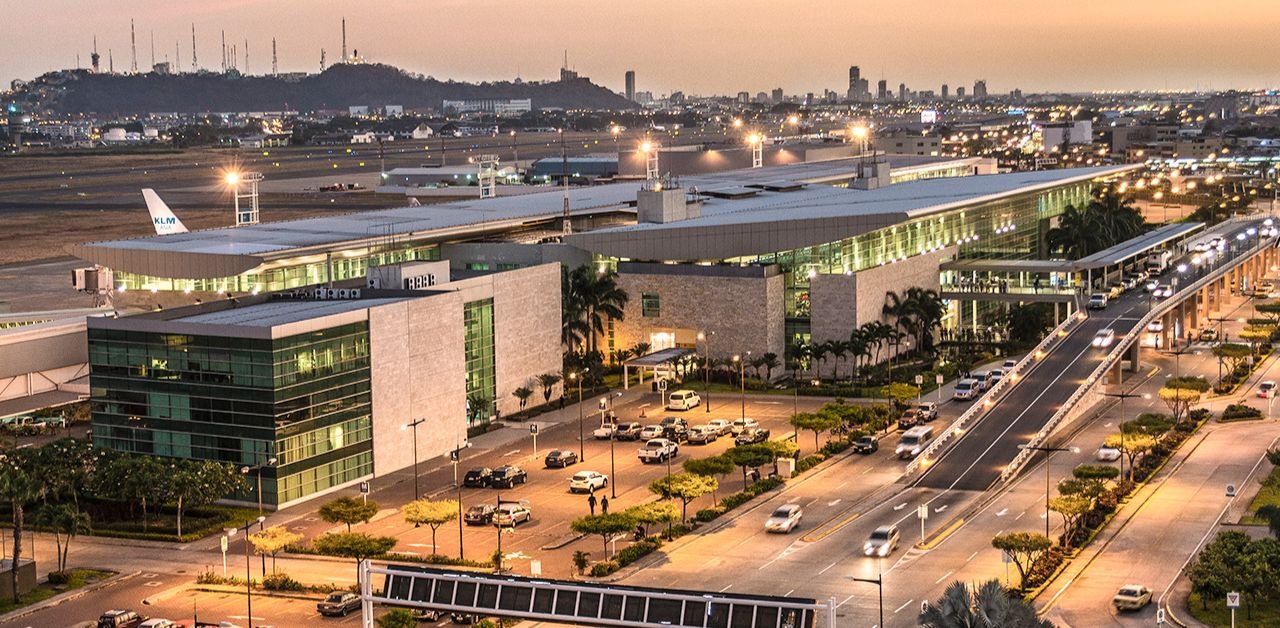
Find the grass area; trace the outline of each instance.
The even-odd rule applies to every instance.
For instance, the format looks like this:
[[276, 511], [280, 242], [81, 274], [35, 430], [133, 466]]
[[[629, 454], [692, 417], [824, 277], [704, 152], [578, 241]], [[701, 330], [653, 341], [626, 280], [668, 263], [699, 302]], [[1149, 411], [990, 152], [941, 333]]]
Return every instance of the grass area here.
[[[1272, 470], [1269, 476], [1262, 484], [1260, 489], [1249, 505], [1248, 513], [1254, 513], [1265, 505], [1280, 505], [1280, 467]], [[1258, 519], [1251, 514], [1247, 514], [1240, 519], [1240, 524], [1256, 524], [1265, 525], [1266, 522]]]
[[[1255, 604], [1250, 619], [1250, 614], [1244, 606], [1236, 610], [1236, 626], [1243, 628], [1269, 626], [1280, 626], [1280, 601], [1262, 601]], [[1224, 599], [1210, 602], [1207, 609], [1203, 608], [1199, 594], [1192, 593], [1188, 599], [1188, 605], [1192, 615], [1196, 620], [1208, 626], [1215, 627], [1227, 627], [1232, 625], [1230, 610], [1226, 608]]]
[[115, 574], [115, 572], [89, 569], [71, 569], [68, 574], [68, 580], [64, 584], [52, 585], [47, 582], [40, 584], [32, 591], [20, 597], [20, 601], [16, 605], [11, 598], [0, 599], [0, 613], [5, 613], [43, 601], [63, 592], [74, 590], [102, 580]]

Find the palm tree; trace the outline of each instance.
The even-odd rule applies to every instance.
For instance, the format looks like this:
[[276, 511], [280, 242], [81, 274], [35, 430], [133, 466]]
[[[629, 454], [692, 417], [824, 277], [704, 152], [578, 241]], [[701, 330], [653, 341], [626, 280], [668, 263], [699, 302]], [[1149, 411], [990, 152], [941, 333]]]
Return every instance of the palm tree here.
[[765, 368], [765, 373], [764, 380], [767, 382], [771, 381], [771, 375], [772, 371], [780, 366], [780, 362], [776, 353], [768, 352], [759, 357], [760, 367]]
[[816, 378], [821, 382], [822, 376], [821, 369], [828, 355], [832, 354], [832, 347], [830, 341], [819, 343], [810, 343], [810, 352], [814, 359], [817, 361], [818, 365], [815, 371]]
[[43, 485], [28, 474], [21, 460], [15, 460], [16, 456], [11, 455], [0, 472], [0, 498], [10, 503], [12, 513], [13, 535], [11, 574], [11, 588], [15, 605], [20, 603], [18, 575], [22, 550], [22, 542], [25, 524], [25, 513], [24, 508], [27, 503], [37, 498]]
[[932, 353], [933, 349], [934, 331], [940, 324], [945, 311], [942, 299], [936, 290], [913, 287], [906, 290], [907, 302], [911, 304], [911, 314], [914, 318], [916, 336], [920, 350]]
[[972, 590], [962, 582], [957, 581], [948, 586], [941, 597], [924, 607], [918, 616], [918, 625], [925, 628], [1053, 628], [1052, 622], [1038, 618], [1034, 607], [1022, 600], [1011, 598], [998, 581], [993, 579]]
[[833, 381], [837, 381], [839, 377], [839, 370], [840, 362], [846, 358], [849, 354], [849, 343], [837, 340], [828, 341], [831, 352], [835, 359], [835, 367], [833, 370]]
[[1046, 232], [1046, 240], [1050, 250], [1058, 252], [1070, 259], [1079, 259], [1106, 248], [1105, 227], [1099, 222], [1097, 213], [1078, 209], [1073, 205], [1068, 205], [1059, 218], [1059, 225]]
[[846, 345], [853, 359], [853, 367], [850, 372], [850, 385], [852, 385], [859, 369], [863, 358], [870, 358], [870, 345], [863, 330], [859, 329], [854, 329], [851, 333]]
[[575, 279], [575, 275], [565, 267], [562, 271], [561, 289], [562, 293], [562, 343], [570, 352], [576, 352], [588, 334], [589, 330], [585, 320], [583, 308], [583, 300], [579, 291], [579, 284]]
[[616, 285], [617, 274], [613, 271], [593, 272], [589, 266], [582, 266], [574, 271], [573, 276], [578, 284], [576, 290], [581, 299], [581, 307], [588, 329], [588, 351], [593, 353], [598, 351], [597, 336], [605, 332], [607, 319], [622, 321], [625, 317], [624, 308], [629, 299], [628, 294]]
[[809, 344], [798, 342], [787, 349], [788, 358], [787, 358], [789, 365], [792, 370], [792, 379], [795, 386], [799, 387], [798, 376], [798, 372], [807, 369], [807, 365], [812, 357], [812, 352]]

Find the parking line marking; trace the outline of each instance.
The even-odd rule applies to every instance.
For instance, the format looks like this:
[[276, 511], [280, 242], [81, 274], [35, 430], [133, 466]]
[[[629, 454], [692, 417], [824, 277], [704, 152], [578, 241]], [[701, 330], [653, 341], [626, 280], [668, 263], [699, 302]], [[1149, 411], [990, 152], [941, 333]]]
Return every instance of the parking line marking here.
[[730, 584], [722, 588], [719, 592], [724, 592], [726, 591], [734, 585]]

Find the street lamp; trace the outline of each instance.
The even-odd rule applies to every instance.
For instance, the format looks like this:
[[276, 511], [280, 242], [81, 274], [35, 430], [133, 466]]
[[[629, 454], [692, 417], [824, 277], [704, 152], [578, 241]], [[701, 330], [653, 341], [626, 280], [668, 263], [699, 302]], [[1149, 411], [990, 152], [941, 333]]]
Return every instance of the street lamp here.
[[[617, 423], [615, 423], [614, 433], [610, 435], [609, 441], [610, 445], [610, 474], [609, 481], [612, 499], [617, 499], [616, 488], [617, 482], [615, 460], [615, 444]], [[613, 400], [622, 396], [623, 392], [616, 392], [608, 397], [609, 401], [609, 411], [612, 415], [612, 408]]]
[[265, 462], [250, 466], [245, 466], [241, 468], [241, 473], [247, 475], [252, 471], [256, 472], [257, 480], [257, 493], [259, 513], [261, 516], [264, 511], [262, 492], [262, 471], [264, 467], [274, 467], [278, 461], [275, 457], [270, 457]]
[[[1148, 393], [1141, 394], [1130, 392], [1113, 393], [1101, 392], [1101, 395], [1120, 399], [1120, 418], [1119, 422], [1120, 426], [1120, 441], [1122, 453], [1120, 460], [1121, 479], [1124, 480], [1124, 459], [1123, 455], [1124, 443], [1124, 433], [1123, 424], [1125, 421], [1124, 400], [1128, 398], [1134, 398], [1138, 397], [1149, 400], [1152, 396]], [[1133, 469], [1130, 469], [1131, 474]]]
[[[401, 430], [411, 428], [413, 433], [413, 467], [414, 495], [413, 499], [417, 500], [421, 495], [419, 487], [419, 479], [418, 466], [419, 462], [417, 446], [417, 435], [416, 430], [418, 425], [424, 423], [426, 419], [418, 419], [407, 424], [401, 426]], [[418, 528], [418, 523], [414, 525]]]
[[704, 393], [702, 401], [705, 408], [705, 412], [710, 413], [709, 389], [710, 356], [709, 358], [711, 336], [715, 335], [715, 331], [711, 331], [706, 333], [698, 332], [697, 339], [705, 342], [704, 365]]
[[571, 380], [576, 379], [578, 384], [579, 432], [580, 453], [579, 460], [585, 462], [585, 445], [583, 423], [584, 419], [583, 415], [582, 396], [582, 386], [584, 375], [589, 372], [589, 368], [585, 368], [578, 372], [569, 374]]
[[[745, 420], [745, 365], [747, 358], [740, 355], [733, 355], [733, 361], [738, 363], [740, 371], [741, 410], [741, 418]], [[751, 354], [749, 350], [746, 354], [748, 358]]]
[[877, 585], [879, 596], [878, 606], [879, 604], [879, 627], [883, 628], [884, 624], [883, 586], [883, 574], [881, 570], [875, 579], [854, 577], [850, 578], [852, 581]]
[[1050, 500], [1050, 471], [1049, 464], [1052, 453], [1057, 452], [1064, 452], [1079, 453], [1079, 447], [1058, 447], [1036, 446], [1025, 444], [1019, 446], [1019, 448], [1024, 450], [1046, 452], [1045, 469], [1046, 473], [1045, 506], [1045, 535], [1048, 539], [1050, 532], [1049, 502]]
[[248, 522], [242, 526], [226, 528], [224, 529], [225, 535], [229, 538], [233, 536], [238, 532], [243, 531], [245, 534], [244, 544], [245, 548], [246, 568], [246, 588], [247, 620], [250, 628], [253, 628], [250, 562], [249, 550], [248, 531], [254, 524], [258, 524], [260, 528], [265, 520], [265, 516], [259, 516], [256, 520]]

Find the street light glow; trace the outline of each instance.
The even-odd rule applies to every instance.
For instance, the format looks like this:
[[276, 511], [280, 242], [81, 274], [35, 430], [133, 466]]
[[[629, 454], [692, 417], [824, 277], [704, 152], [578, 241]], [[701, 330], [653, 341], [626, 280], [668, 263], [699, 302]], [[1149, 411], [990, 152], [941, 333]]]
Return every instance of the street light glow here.
[[233, 186], [237, 185], [240, 179], [240, 173], [235, 171], [230, 171], [225, 174], [224, 179], [227, 184]]

